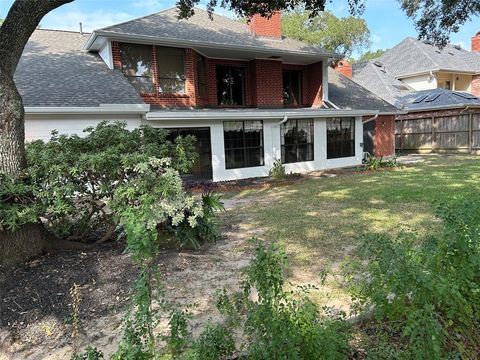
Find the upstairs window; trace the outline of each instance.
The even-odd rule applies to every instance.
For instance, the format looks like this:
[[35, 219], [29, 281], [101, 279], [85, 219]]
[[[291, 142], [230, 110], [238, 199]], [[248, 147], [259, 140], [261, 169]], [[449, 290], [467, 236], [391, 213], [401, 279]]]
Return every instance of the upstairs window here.
[[170, 93], [185, 94], [185, 67], [184, 60], [185, 50], [180, 48], [160, 47], [155, 47], [158, 73], [158, 89], [159, 93]]
[[333, 118], [327, 120], [327, 159], [329, 159], [355, 156], [355, 118]]
[[283, 71], [283, 99], [284, 105], [291, 106], [298, 106], [302, 105], [302, 75], [300, 71]]
[[197, 54], [197, 89], [199, 97], [206, 97], [207, 93], [206, 88], [206, 64], [205, 57], [201, 56], [202, 55]]
[[217, 81], [217, 91], [218, 105], [229, 106], [244, 106], [244, 69], [240, 67], [229, 67], [219, 66], [216, 71]]
[[291, 163], [309, 161], [314, 161], [314, 124], [312, 119], [298, 119], [296, 120], [289, 120], [281, 126], [281, 157], [282, 163]]
[[244, 168], [264, 165], [263, 131], [263, 121], [226, 121], [224, 124], [224, 133], [225, 161], [226, 169]]
[[124, 75], [140, 93], [151, 93], [155, 92], [153, 81], [152, 56], [152, 46], [129, 44], [124, 44], [121, 46], [122, 70]]

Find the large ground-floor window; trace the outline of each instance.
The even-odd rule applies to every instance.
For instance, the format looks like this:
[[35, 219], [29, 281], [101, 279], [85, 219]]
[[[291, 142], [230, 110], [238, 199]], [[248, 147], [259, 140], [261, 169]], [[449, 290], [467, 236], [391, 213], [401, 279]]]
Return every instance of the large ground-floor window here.
[[314, 123], [312, 119], [296, 119], [294, 120], [289, 120], [281, 125], [281, 157], [282, 163], [291, 163], [309, 161], [314, 161]]
[[212, 179], [212, 161], [210, 128], [172, 128], [168, 129], [169, 134], [169, 140], [174, 141], [176, 137], [181, 136], [185, 137], [186, 136], [191, 135], [196, 138], [195, 147], [198, 156], [191, 169], [188, 175], [190, 175], [194, 178], [199, 179]]
[[264, 166], [263, 124], [263, 121], [226, 121], [224, 124], [224, 135], [225, 157], [226, 169], [243, 168], [247, 167]]
[[327, 159], [329, 159], [355, 156], [355, 118], [332, 118], [327, 120]]

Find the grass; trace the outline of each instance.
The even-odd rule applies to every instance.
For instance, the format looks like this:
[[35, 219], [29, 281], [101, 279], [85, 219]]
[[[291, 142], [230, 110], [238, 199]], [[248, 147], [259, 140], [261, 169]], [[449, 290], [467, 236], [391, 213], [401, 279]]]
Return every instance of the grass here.
[[[418, 232], [421, 236], [432, 234], [439, 230], [439, 220], [434, 217], [433, 208], [435, 201], [448, 199], [452, 197], [477, 193], [480, 189], [480, 161], [478, 157], [461, 155], [431, 156], [423, 162], [387, 171], [367, 172], [351, 172], [343, 173], [334, 178], [312, 178], [298, 184], [264, 190], [248, 190], [233, 195], [233, 199], [251, 198], [253, 203], [237, 207], [229, 213], [227, 220], [236, 223], [240, 228], [257, 229], [260, 237], [284, 243], [290, 258], [290, 279], [296, 282], [315, 282], [320, 271], [329, 266], [335, 270], [347, 256], [353, 255], [361, 234], [368, 232], [382, 232], [393, 233], [405, 229]], [[345, 295], [340, 287], [330, 278], [327, 292], [318, 296], [328, 298], [332, 302], [345, 303]]]

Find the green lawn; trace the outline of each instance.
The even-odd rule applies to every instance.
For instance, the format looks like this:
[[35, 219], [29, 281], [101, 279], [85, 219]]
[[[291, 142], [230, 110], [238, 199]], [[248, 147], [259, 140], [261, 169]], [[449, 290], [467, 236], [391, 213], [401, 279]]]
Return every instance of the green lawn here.
[[[386, 171], [355, 173], [356, 172], [343, 173], [334, 178], [311, 178], [301, 183], [267, 190], [250, 190], [233, 195], [234, 199], [250, 198], [252, 202], [244, 204], [230, 211], [226, 219], [238, 225], [240, 231], [247, 228], [251, 234], [257, 229], [258, 237], [283, 242], [290, 257], [290, 278], [296, 282], [315, 282], [319, 272], [326, 267], [336, 268], [347, 256], [354, 255], [355, 246], [359, 244], [359, 235], [370, 231], [395, 233], [402, 229], [410, 229], [424, 235], [438, 231], [440, 223], [433, 215], [432, 207], [435, 201], [478, 192], [480, 188], [480, 157], [452, 155], [449, 156], [430, 156], [423, 162]], [[344, 302], [342, 289], [330, 278], [328, 292], [330, 301]]]

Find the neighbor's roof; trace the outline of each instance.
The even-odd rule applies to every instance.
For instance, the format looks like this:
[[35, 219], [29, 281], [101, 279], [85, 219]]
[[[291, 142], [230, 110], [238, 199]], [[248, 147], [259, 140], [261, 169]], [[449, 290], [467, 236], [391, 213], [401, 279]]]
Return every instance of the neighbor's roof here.
[[143, 100], [119, 70], [110, 70], [99, 55], [82, 50], [88, 35], [81, 36], [79, 33], [53, 30], [36, 30], [28, 41], [15, 74], [15, 81], [24, 102], [24, 107], [95, 107], [101, 104], [144, 104]]
[[378, 59], [385, 67], [390, 74], [397, 78], [405, 77], [409, 75], [441, 70], [459, 72], [472, 73], [476, 73], [480, 72], [480, 55], [474, 52], [468, 51], [458, 46], [450, 44], [441, 49], [429, 42], [408, 37], [392, 48], [388, 50]]
[[337, 56], [318, 46], [314, 46], [297, 40], [283, 37], [279, 39], [256, 36], [249, 31], [246, 24], [214, 13], [211, 20], [207, 11], [195, 7], [195, 14], [187, 19], [178, 19], [178, 8], [171, 8], [166, 10], [119, 24], [96, 30], [89, 42], [93, 43], [95, 35], [110, 36], [137, 36], [160, 40], [167, 39], [181, 41], [191, 44], [195, 43], [213, 46], [218, 45], [245, 49], [250, 48], [291, 52], [308, 55]]
[[331, 68], [329, 68], [328, 75], [329, 82], [328, 93], [329, 100], [342, 109], [357, 110], [357, 109], [370, 110], [379, 110], [380, 113], [395, 113], [400, 111], [397, 108], [382, 99], [370, 91]]
[[397, 107], [401, 107], [401, 103], [399, 103], [399, 99], [415, 91], [406, 84], [392, 76], [378, 61], [367, 61], [365, 62], [353, 65], [353, 80], [357, 83], [375, 94], [392, 105]]
[[453, 108], [467, 106], [480, 106], [480, 99], [473, 95], [465, 92], [461, 92], [442, 89], [435, 89], [429, 90], [418, 91], [405, 96], [400, 99], [405, 105], [406, 109], [410, 112], [414, 112], [416, 110], [422, 110], [436, 108], [445, 108], [449, 107]]

